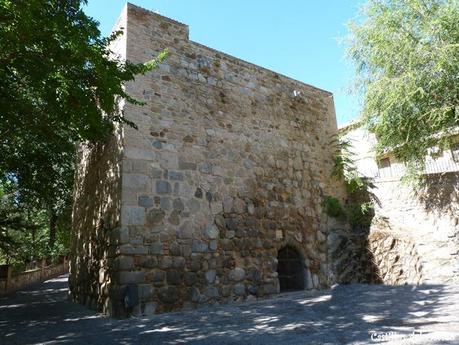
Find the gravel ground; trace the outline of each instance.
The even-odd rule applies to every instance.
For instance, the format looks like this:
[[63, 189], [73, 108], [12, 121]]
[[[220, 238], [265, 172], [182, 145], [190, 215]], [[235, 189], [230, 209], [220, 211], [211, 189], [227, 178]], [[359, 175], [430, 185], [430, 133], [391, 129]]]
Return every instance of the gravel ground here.
[[459, 286], [447, 285], [393, 286], [355, 284], [338, 286], [331, 290], [313, 294], [304, 292], [282, 294], [275, 298], [250, 303], [212, 307], [191, 311], [158, 315], [152, 318], [134, 318], [126, 320], [112, 320], [67, 300], [67, 276], [61, 276], [0, 299], [0, 344], [153, 344], [264, 344], [459, 344]]

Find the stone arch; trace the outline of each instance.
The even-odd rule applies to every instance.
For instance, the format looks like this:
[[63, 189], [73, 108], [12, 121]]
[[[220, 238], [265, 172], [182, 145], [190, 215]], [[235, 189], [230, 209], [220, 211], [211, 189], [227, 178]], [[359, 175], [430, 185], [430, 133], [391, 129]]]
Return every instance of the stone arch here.
[[281, 292], [304, 290], [306, 286], [306, 280], [305, 282], [306, 272], [304, 258], [300, 251], [294, 246], [288, 244], [283, 246], [278, 250], [277, 255], [278, 264], [277, 269], [280, 291]]

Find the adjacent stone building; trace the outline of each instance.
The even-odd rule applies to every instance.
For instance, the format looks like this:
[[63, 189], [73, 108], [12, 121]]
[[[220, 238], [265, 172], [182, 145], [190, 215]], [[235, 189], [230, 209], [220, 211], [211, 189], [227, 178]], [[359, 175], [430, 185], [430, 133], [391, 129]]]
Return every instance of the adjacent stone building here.
[[344, 195], [341, 186], [332, 180], [333, 153], [330, 141], [337, 132], [332, 94], [238, 59], [189, 40], [187, 26], [128, 3], [115, 26], [125, 32], [114, 45], [113, 51], [121, 57], [136, 62], [147, 62], [167, 47], [170, 57], [157, 69], [126, 85], [127, 93], [145, 102], [144, 106], [120, 103], [123, 113], [138, 126], [138, 130], [123, 125], [104, 145], [80, 146], [77, 172], [74, 211], [74, 237], [69, 281], [72, 297], [76, 300], [115, 316], [124, 317], [130, 314], [149, 314], [194, 307], [204, 304], [217, 304], [256, 298], [294, 289], [321, 289], [329, 286], [329, 263], [327, 257], [327, 240], [330, 225], [320, 206], [323, 195]]
[[355, 123], [340, 129], [341, 133], [350, 141], [355, 162], [360, 175], [372, 180], [373, 187], [369, 190], [375, 201], [375, 217], [366, 239], [368, 252], [377, 272], [380, 282], [389, 284], [422, 283], [442, 284], [459, 282], [459, 136], [451, 149], [442, 151], [437, 148], [432, 148], [432, 155], [426, 158], [425, 183], [417, 188], [401, 180], [406, 173], [404, 164], [389, 153], [377, 160], [374, 148], [376, 144], [376, 137]]

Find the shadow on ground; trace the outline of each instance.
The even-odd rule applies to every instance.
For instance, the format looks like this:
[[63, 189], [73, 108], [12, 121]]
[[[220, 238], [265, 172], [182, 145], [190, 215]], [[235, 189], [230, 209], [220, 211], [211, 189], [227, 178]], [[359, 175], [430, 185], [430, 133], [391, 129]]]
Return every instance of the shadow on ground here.
[[362, 285], [358, 284], [339, 286], [329, 291], [308, 295], [304, 292], [284, 294], [276, 298], [252, 303], [215, 307], [186, 312], [164, 314], [148, 319], [113, 320], [102, 316], [67, 300], [67, 277], [63, 276], [0, 299], [0, 343], [5, 344], [207, 344], [365, 344], [373, 343], [394, 344], [459, 344], [459, 286], [442, 285], [408, 286]]

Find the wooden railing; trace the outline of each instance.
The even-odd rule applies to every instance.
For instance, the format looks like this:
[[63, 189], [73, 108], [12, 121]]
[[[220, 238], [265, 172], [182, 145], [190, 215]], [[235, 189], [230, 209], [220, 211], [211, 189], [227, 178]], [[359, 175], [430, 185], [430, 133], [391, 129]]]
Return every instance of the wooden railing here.
[[0, 294], [3, 295], [16, 291], [34, 283], [41, 282], [55, 276], [68, 272], [68, 261], [66, 257], [62, 257], [58, 263], [49, 264], [45, 258], [35, 265], [35, 267], [21, 272], [14, 272], [12, 265], [0, 265]]

